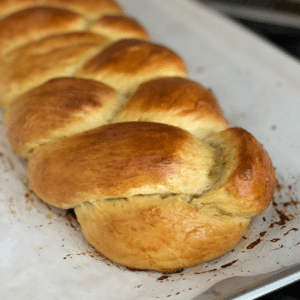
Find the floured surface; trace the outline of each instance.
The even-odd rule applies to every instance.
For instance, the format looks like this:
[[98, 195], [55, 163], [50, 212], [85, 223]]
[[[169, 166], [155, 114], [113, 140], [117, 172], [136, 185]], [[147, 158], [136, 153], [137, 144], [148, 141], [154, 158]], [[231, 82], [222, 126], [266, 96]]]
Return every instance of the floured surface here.
[[214, 284], [222, 280], [235, 276], [249, 276], [279, 270], [284, 267], [299, 263], [300, 235], [299, 225], [300, 211], [300, 144], [299, 140], [300, 84], [298, 80], [300, 67], [298, 63], [231, 24], [227, 21], [213, 15], [204, 9], [194, 8], [192, 4], [181, 1], [153, 1], [123, 0], [119, 2], [129, 14], [139, 19], [150, 32], [154, 41], [163, 44], [180, 54], [187, 63], [191, 78], [200, 82], [213, 90], [232, 125], [244, 127], [262, 143], [269, 153], [275, 166], [278, 183], [273, 203], [263, 215], [254, 218], [245, 236], [232, 251], [217, 259], [175, 274], [130, 271], [102, 257], [84, 240], [78, 224], [70, 213], [49, 206], [35, 197], [28, 185], [26, 165], [10, 148], [2, 121], [0, 129], [1, 140], [0, 145], [0, 290], [5, 299], [39, 299], [46, 296], [47, 299], [138, 299], [191, 299], [201, 294]]

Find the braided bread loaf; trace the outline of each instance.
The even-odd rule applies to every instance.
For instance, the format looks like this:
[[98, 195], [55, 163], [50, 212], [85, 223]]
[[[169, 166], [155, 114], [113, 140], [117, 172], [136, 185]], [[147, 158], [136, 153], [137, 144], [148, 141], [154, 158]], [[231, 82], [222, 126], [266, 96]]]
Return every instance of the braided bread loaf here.
[[185, 64], [177, 54], [162, 46], [151, 42], [148, 33], [134, 20], [125, 16], [121, 8], [111, 0], [0, 0], [0, 102], [5, 111], [5, 122], [9, 139], [16, 153], [28, 159], [29, 180], [33, 190], [41, 199], [52, 205], [65, 209], [74, 209], [86, 239], [100, 252], [114, 261], [131, 268], [171, 271], [218, 257], [232, 248], [242, 237], [252, 217], [262, 213], [268, 206], [273, 196], [275, 185], [274, 169], [267, 153], [251, 134], [240, 128], [230, 128], [214, 95], [200, 84], [188, 79]]

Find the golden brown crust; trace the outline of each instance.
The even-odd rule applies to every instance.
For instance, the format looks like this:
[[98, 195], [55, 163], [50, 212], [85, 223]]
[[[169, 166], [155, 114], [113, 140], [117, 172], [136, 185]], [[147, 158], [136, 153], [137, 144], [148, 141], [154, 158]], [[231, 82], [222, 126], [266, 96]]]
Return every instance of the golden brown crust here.
[[5, 119], [9, 138], [16, 152], [29, 157], [29, 181], [36, 194], [45, 201], [60, 208], [74, 208], [86, 239], [97, 249], [109, 258], [130, 268], [172, 271], [218, 257], [234, 246], [243, 235], [252, 217], [263, 212], [272, 200], [276, 182], [272, 163], [267, 153], [251, 134], [240, 128], [230, 128], [213, 93], [197, 83], [184, 78], [187, 74], [185, 64], [177, 54], [162, 46], [149, 42], [149, 36], [143, 27], [133, 19], [124, 16], [121, 7], [109, 0], [0, 0], [0, 103], [7, 108]]
[[71, 76], [77, 68], [83, 64], [88, 59], [103, 49], [110, 41], [106, 38], [100, 35], [94, 33], [84, 32], [73, 32], [73, 33], [51, 36], [36, 42], [28, 44], [13, 51], [6, 55], [2, 61], [2, 65], [0, 69], [0, 93], [1, 91], [0, 104], [6, 106], [22, 93], [26, 92], [52, 78], [64, 76]]
[[248, 132], [241, 128], [231, 128], [216, 134], [206, 140], [211, 146], [218, 150], [220, 159], [217, 167], [223, 170], [223, 174], [217, 185], [211, 191], [200, 198], [194, 200], [194, 202], [205, 203], [209, 203], [216, 200], [218, 208], [230, 214], [245, 216], [250, 217], [261, 214], [269, 205], [272, 199], [274, 193], [276, 182], [275, 174], [273, 165], [269, 156], [260, 143]]
[[73, 47], [81, 44], [108, 43], [109, 39], [103, 35], [90, 32], [86, 31], [79, 31], [73, 30], [72, 32], [60, 34], [51, 35], [39, 40], [34, 41], [16, 49], [5, 55], [5, 59], [10, 61], [15, 59], [20, 56], [29, 56], [33, 54], [43, 54], [47, 55], [48, 52], [58, 49]]
[[37, 40], [52, 34], [64, 33], [76, 30], [82, 30], [86, 24], [85, 20], [79, 15], [69, 10], [52, 7], [32, 7], [10, 15], [0, 21], [0, 56], [12, 49], [20, 46], [32, 41]]
[[151, 80], [140, 85], [135, 93], [130, 99], [117, 117], [113, 122], [139, 121], [158, 122], [180, 127], [190, 132], [198, 137], [202, 138], [212, 133], [227, 129], [229, 124], [225, 118], [221, 109], [216, 99], [211, 91], [206, 89], [200, 84], [185, 78], [179, 77], [166, 77]]
[[210, 148], [182, 129], [164, 124], [145, 122], [127, 122], [108, 125], [66, 138], [58, 142], [40, 147], [29, 157], [29, 180], [36, 194], [49, 203], [62, 208], [70, 208], [83, 202], [114, 197], [128, 197], [139, 194], [170, 193], [201, 193], [211, 185], [214, 179], [209, 177], [209, 173], [213, 166], [215, 157]]
[[89, 19], [96, 19], [102, 16], [107, 15], [120, 15], [124, 13], [122, 8], [115, 1], [109, 0], [83, 0], [85, 1], [79, 0], [43, 0], [43, 5], [52, 5], [56, 7], [61, 7], [73, 10], [84, 16]]
[[40, 6], [42, 5], [47, 6], [51, 6], [68, 9], [78, 13], [90, 19], [94, 19], [98, 18], [103, 15], [110, 14], [122, 14], [123, 12], [122, 8], [115, 2], [111, 0], [55, 0], [0, 0], [0, 19], [12, 13], [34, 6]]
[[41, 0], [0, 0], [0, 18], [3, 18], [10, 14], [11, 14], [20, 10], [23, 9], [27, 8], [33, 5], [34, 7], [36, 3], [40, 1]]
[[103, 82], [121, 91], [126, 92], [135, 88], [143, 82], [159, 76], [180, 76], [185, 77], [187, 76], [185, 64], [178, 55], [167, 48], [147, 41], [134, 39], [124, 39], [116, 42], [106, 48], [101, 52], [90, 60], [80, 69], [75, 74], [75, 76], [86, 78], [93, 78]]
[[94, 22], [89, 28], [90, 31], [105, 35], [114, 40], [129, 38], [134, 38], [139, 39], [150, 40], [150, 37], [146, 30], [134, 19], [127, 16], [119, 15], [107, 15]]
[[[233, 149], [237, 151], [235, 158], [237, 161], [237, 166], [228, 179], [226, 191], [234, 197], [234, 205], [238, 206], [239, 210], [250, 215], [257, 215], [263, 212], [269, 205], [275, 190], [276, 180], [271, 159], [260, 143], [248, 132], [241, 128], [231, 128], [231, 137], [224, 137], [224, 144], [230, 146], [233, 153]], [[232, 139], [239, 140], [238, 145], [234, 145]]]
[[[29, 162], [31, 183], [38, 195], [57, 206], [69, 208], [82, 202], [115, 197], [129, 197], [139, 194], [173, 193], [195, 195], [193, 202], [197, 205], [204, 203], [212, 203], [219, 208], [229, 213], [247, 217], [261, 213], [269, 205], [273, 193], [275, 180], [273, 167], [269, 158], [262, 146], [247, 132], [239, 128], [232, 128], [212, 136], [202, 143], [181, 129], [163, 124], [146, 122], [128, 122], [108, 125], [77, 135], [62, 140], [62, 141], [44, 146], [35, 151]], [[55, 190], [55, 186], [60, 186], [55, 192], [55, 198], [51, 194]], [[59, 173], [63, 168], [64, 174]], [[86, 175], [82, 177], [85, 171]]]
[[15, 151], [23, 156], [28, 156], [30, 152], [40, 145], [46, 143], [100, 126], [109, 122], [121, 104], [121, 100], [118, 94], [115, 90], [100, 82], [90, 80], [74, 78], [57, 78], [51, 80], [40, 86], [24, 94], [14, 101], [8, 108], [5, 116], [5, 120], [8, 136]]
[[184, 196], [176, 195], [162, 198], [158, 195], [151, 196], [139, 196], [124, 200], [123, 199], [102, 201], [91, 203], [85, 203], [75, 208], [76, 215], [82, 227], [83, 234], [93, 246], [110, 259], [131, 268], [140, 269], [152, 269], [164, 272], [168, 272], [188, 266], [192, 266], [217, 257], [228, 251], [240, 240], [248, 225], [250, 219], [235, 217], [221, 217], [207, 216], [200, 213], [198, 209], [188, 204]]
[[108, 125], [40, 147], [32, 155], [29, 160], [29, 178], [31, 185], [38, 196], [53, 205], [64, 208], [74, 207], [84, 234], [89, 242], [102, 253], [113, 260], [132, 268], [170, 271], [186, 266], [190, 266], [219, 256], [234, 246], [242, 236], [251, 218], [266, 209], [272, 199], [275, 185], [274, 169], [266, 152], [251, 134], [240, 128], [231, 128], [208, 137], [202, 142], [182, 129], [164, 124], [147, 122], [128, 122]]

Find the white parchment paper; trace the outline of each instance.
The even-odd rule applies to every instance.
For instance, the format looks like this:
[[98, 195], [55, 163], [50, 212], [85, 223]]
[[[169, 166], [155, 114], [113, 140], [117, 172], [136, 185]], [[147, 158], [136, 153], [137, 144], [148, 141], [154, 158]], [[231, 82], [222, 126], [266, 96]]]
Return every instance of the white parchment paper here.
[[278, 185], [273, 202], [264, 214], [254, 218], [246, 234], [232, 251], [215, 260], [172, 274], [131, 271], [110, 261], [99, 254], [84, 240], [79, 225], [70, 213], [51, 207], [35, 197], [28, 184], [26, 164], [12, 150], [7, 139], [2, 114], [0, 121], [0, 297], [5, 300], [22, 299], [105, 299], [140, 299], [193, 299], [221, 280], [235, 276], [249, 276], [279, 270], [284, 267], [299, 263], [300, 235], [299, 224], [300, 216], [300, 117], [300, 67], [299, 63], [226, 19], [215, 14], [206, 8], [189, 1], [177, 0], [118, 0], [130, 16], [135, 17], [147, 28], [155, 42], [165, 45], [180, 54], [187, 63], [191, 79], [198, 81], [213, 90], [232, 125], [243, 127], [256, 136], [268, 151], [276, 168]]

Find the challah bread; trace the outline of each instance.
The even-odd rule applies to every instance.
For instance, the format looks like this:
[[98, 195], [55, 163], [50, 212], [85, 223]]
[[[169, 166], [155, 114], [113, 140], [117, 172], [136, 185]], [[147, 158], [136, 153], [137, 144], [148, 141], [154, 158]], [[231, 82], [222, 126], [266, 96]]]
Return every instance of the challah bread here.
[[78, 65], [97, 53], [109, 43], [109, 40], [102, 36], [92, 33], [85, 33], [78, 32], [74, 33], [66, 34], [55, 36], [51, 36], [42, 40], [37, 41], [16, 49], [4, 56], [2, 60], [2, 66], [0, 70], [1, 81], [0, 86], [1, 98], [0, 103], [5, 107], [17, 97], [22, 94], [52, 78], [63, 76], [71, 76]]
[[[150, 41], [149, 35], [143, 27], [133, 19], [126, 16], [118, 5], [109, 0], [52, 0], [36, 1], [16, 0], [12, 1], [0, 0], [1, 16], [0, 27], [5, 29], [0, 37], [0, 102], [5, 110], [5, 122], [10, 142], [17, 153], [28, 158], [29, 181], [35, 193], [47, 203], [65, 209], [74, 209], [86, 239], [105, 256], [130, 268], [149, 269], [166, 272], [194, 265], [219, 256], [231, 249], [242, 237], [252, 217], [261, 213], [268, 207], [275, 189], [274, 167], [267, 153], [251, 134], [240, 128], [231, 128], [212, 92], [188, 78], [185, 64], [179, 56], [168, 48]], [[9, 35], [13, 21], [19, 27]]]
[[98, 81], [70, 77], [64, 78], [55, 78], [20, 96], [8, 107], [5, 118], [9, 140], [16, 152], [26, 157], [39, 145], [112, 122], [141, 121], [159, 122], [180, 127], [202, 138], [206, 135], [223, 130], [229, 127], [227, 122], [213, 94], [198, 83], [182, 77], [161, 77], [142, 83], [128, 102], [126, 97], [112, 88]]
[[[108, 15], [102, 24], [102, 19], [96, 23], [93, 32], [79, 31], [75, 28], [71, 33], [56, 34], [36, 40], [27, 39], [27, 43], [24, 45], [11, 50], [0, 58], [1, 65], [0, 72], [0, 91], [1, 93], [0, 104], [5, 107], [19, 95], [37, 86], [54, 77], [71, 76], [88, 60], [93, 57], [107, 46], [117, 40], [122, 36], [126, 38], [133, 38], [138, 37], [142, 39], [148, 40], [149, 36], [141, 26], [138, 26], [134, 20], [126, 17], [119, 17], [115, 16], [111, 19], [115, 20], [114, 25], [108, 26], [112, 23]], [[184, 64], [178, 56], [170, 50], [164, 47], [148, 43], [149, 59], [158, 57], [156, 63], [160, 64], [165, 59], [165, 61], [174, 59], [174, 63], [166, 67], [166, 72], [171, 75], [170, 68], [178, 62], [182, 65], [176, 67], [184, 70]], [[151, 53], [152, 49], [158, 51], [164, 52], [166, 58], [156, 53]], [[111, 56], [116, 55], [117, 48], [112, 50]], [[139, 49], [135, 54], [139, 52], [143, 55], [143, 49]], [[127, 45], [127, 51], [131, 51], [130, 45]], [[100, 59], [106, 54], [100, 52]], [[88, 68], [93, 61], [85, 67]], [[121, 70], [115, 70], [120, 72]]]
[[[272, 164], [267, 155], [249, 133], [239, 128], [230, 128], [201, 141], [182, 129], [168, 125], [148, 122], [130, 122], [106, 125], [38, 148], [31, 156], [29, 162], [29, 179], [36, 194], [50, 204], [63, 208], [74, 208], [83, 231], [88, 240], [101, 252], [116, 261], [132, 268], [151, 268], [162, 271], [185, 267], [183, 263], [195, 264], [203, 261], [208, 257], [216, 257], [225, 247], [228, 251], [241, 237], [251, 218], [265, 210], [273, 193]], [[226, 239], [231, 239], [222, 246]], [[147, 264], [144, 258], [148, 257]]]
[[150, 37], [146, 30], [135, 20], [127, 16], [121, 15], [106, 15], [96, 21], [89, 27], [89, 31], [101, 34], [107, 36], [113, 40], [123, 39], [127, 37], [133, 38], [140, 39], [150, 40]]
[[208, 90], [198, 83], [186, 78], [173, 76], [174, 77], [162, 77], [150, 80], [140, 85], [135, 93], [129, 100], [114, 120], [114, 122], [141, 121], [158, 122], [173, 125], [184, 129], [201, 138], [213, 133], [227, 129], [229, 125], [215, 97], [212, 92]]
[[[110, 198], [129, 197], [140, 194], [145, 195], [151, 194], [190, 193], [200, 194], [211, 185], [209, 173], [214, 163], [214, 155], [207, 145], [185, 131], [178, 128], [157, 123], [143, 122], [129, 122], [127, 123], [111, 124], [104, 126], [39, 147], [30, 157], [29, 162], [30, 181], [36, 193], [53, 205], [65, 208], [71, 208], [85, 201], [92, 201]], [[57, 177], [59, 170], [64, 170], [63, 175]], [[60, 181], [64, 185], [54, 189]], [[83, 175], [84, 179], [79, 180]]]
[[87, 19], [92, 20], [96, 19], [104, 15], [116, 15], [124, 13], [122, 8], [115, 2], [111, 0], [72, 0], [0, 0], [0, 18], [1, 18], [19, 11], [23, 11], [28, 8], [39, 6], [48, 7], [54, 7], [67, 9], [73, 11], [86, 17]]
[[110, 85], [121, 92], [126, 95], [132, 95], [132, 91], [140, 84], [153, 78], [164, 76], [187, 76], [187, 72], [185, 64], [177, 54], [162, 46], [148, 41], [135, 39], [122, 39], [110, 45], [97, 55], [85, 63], [74, 75], [83, 78], [92, 78], [103, 82]]
[[156, 194], [145, 197], [140, 195], [124, 199], [115, 199], [104, 201], [87, 202], [83, 205], [76, 206], [75, 212], [82, 227], [82, 231], [89, 242], [102, 253], [114, 261], [134, 269], [150, 269], [162, 272], [169, 272], [200, 263], [220, 256], [231, 249], [242, 237], [251, 219], [235, 216], [229, 216], [225, 214], [221, 217], [208, 215], [189, 203], [189, 196], [176, 194], [162, 195]]
[[[199, 198], [199, 202], [204, 205], [211, 202], [213, 199], [217, 199], [220, 210], [225, 214], [230, 214], [251, 217], [261, 214], [269, 205], [274, 193], [276, 181], [274, 174], [274, 169], [270, 157], [259, 142], [248, 132], [241, 128], [231, 128], [214, 134], [204, 140], [217, 151], [217, 171], [225, 166], [223, 177], [218, 182], [208, 193]], [[193, 201], [198, 202], [197, 197]]]
[[32, 7], [12, 14], [8, 16], [0, 21], [1, 30], [0, 47], [0, 51], [3, 53], [7, 52], [13, 48], [23, 45], [29, 41], [33, 41], [48, 35], [73, 31], [82, 29], [87, 26], [87, 21], [75, 12], [63, 9], [51, 7]]
[[40, 145], [51, 142], [55, 140], [100, 126], [109, 123], [116, 113], [120, 106], [124, 102], [122, 96], [117, 91], [101, 82], [92, 80], [69, 77], [63, 78], [54, 78], [22, 95], [15, 100], [8, 108], [5, 117], [7, 132], [11, 144], [17, 153], [27, 158], [31, 152]]

